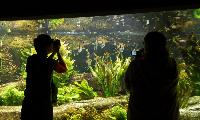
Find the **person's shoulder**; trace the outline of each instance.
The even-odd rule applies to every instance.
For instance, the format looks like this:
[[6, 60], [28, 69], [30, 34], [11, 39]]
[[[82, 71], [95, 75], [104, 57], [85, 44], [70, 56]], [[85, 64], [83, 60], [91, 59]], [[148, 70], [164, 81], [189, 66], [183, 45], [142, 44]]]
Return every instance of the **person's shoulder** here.
[[33, 59], [37, 57], [37, 54], [32, 54], [34, 55], [28, 56], [28, 59]]
[[169, 57], [168, 60], [168, 66], [170, 66], [172, 68], [176, 67], [177, 65], [175, 58], [171, 57]]
[[38, 59], [38, 58], [37, 54], [32, 54], [34, 55], [28, 56], [27, 60], [30, 61], [32, 61], [33, 59], [33, 61], [37, 59]]
[[144, 63], [145, 59], [144, 57], [138, 57], [140, 58], [136, 58], [131, 61], [130, 65], [133, 66], [138, 66], [136, 65], [140, 64]]
[[175, 64], [176, 64], [176, 62], [175, 58], [171, 57], [169, 57], [168, 60], [170, 63]]

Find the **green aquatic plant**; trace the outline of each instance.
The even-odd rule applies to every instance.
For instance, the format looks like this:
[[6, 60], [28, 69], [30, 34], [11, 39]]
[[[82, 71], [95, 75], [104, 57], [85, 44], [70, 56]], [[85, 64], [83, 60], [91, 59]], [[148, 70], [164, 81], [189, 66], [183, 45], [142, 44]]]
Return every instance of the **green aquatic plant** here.
[[195, 10], [194, 8], [193, 13], [194, 18], [198, 18], [199, 20], [200, 16], [200, 8], [196, 9]]
[[74, 85], [69, 84], [71, 85], [67, 86], [65, 86], [61, 88], [58, 88], [58, 95], [57, 96], [58, 100], [58, 104], [62, 104], [74, 101], [75, 100], [80, 100], [80, 95], [79, 94], [80, 92], [78, 88]]
[[72, 107], [68, 108], [67, 112], [66, 110], [64, 114], [60, 114], [55, 116], [54, 117], [55, 120], [101, 120], [103, 119], [101, 115], [100, 117], [100, 115], [96, 109], [96, 108], [90, 106], [86, 107], [74, 108]]
[[4, 83], [8, 83], [8, 82], [12, 81], [12, 80], [17, 78], [16, 74], [18, 67], [15, 63], [15, 62], [12, 58], [11, 54], [7, 52], [5, 52], [1, 54], [0, 63], [0, 77], [1, 75], [0, 80], [0, 84]]
[[89, 86], [87, 80], [82, 80], [81, 83], [75, 82], [74, 83], [79, 89], [81, 93], [80, 94], [81, 98], [84, 99], [92, 99], [97, 96], [97, 93], [93, 91], [93, 88]]
[[73, 107], [69, 107], [66, 111], [62, 111], [65, 112], [60, 114], [55, 114], [54, 117], [55, 120], [125, 120], [127, 119], [126, 114], [126, 107], [122, 107], [121, 105], [114, 105], [113, 107], [109, 108], [102, 109], [102, 110], [97, 108], [93, 106], [81, 107], [77, 108]]
[[82, 80], [81, 83], [75, 82], [72, 84], [67, 85], [69, 86], [65, 86], [58, 88], [58, 104], [62, 104], [74, 101], [75, 100], [81, 100], [92, 99], [97, 96], [97, 93], [93, 91], [93, 88], [89, 86], [87, 81], [86, 80]]
[[[58, 96], [57, 94], [58, 100], [58, 104], [60, 105], [66, 103], [67, 103], [78, 100], [87, 99], [91, 99], [97, 96], [97, 93], [93, 91], [93, 88], [89, 86], [87, 81], [83, 79], [81, 83], [75, 82], [73, 83], [75, 84], [70, 84], [67, 86], [63, 86], [59, 88], [58, 89]], [[4, 87], [0, 88], [0, 105], [21, 105], [24, 97], [25, 83], [26, 85], [25, 81], [22, 80], [22, 81], [14, 83], [10, 83]]]
[[16, 86], [12, 85], [8, 85], [10, 86], [7, 86], [1, 90], [0, 95], [0, 105], [8, 105], [6, 106], [12, 105], [10, 106], [15, 105], [21, 105], [24, 98], [24, 91], [22, 91], [16, 88]]
[[190, 74], [189, 75], [190, 78], [192, 82], [192, 96], [199, 96], [200, 94], [200, 80], [199, 82], [200, 78], [200, 74], [198, 66], [191, 66], [187, 68], [189, 69], [188, 70]]
[[189, 98], [191, 97], [192, 89], [192, 83], [191, 79], [185, 69], [186, 68], [185, 63], [180, 63], [178, 66], [179, 71], [178, 82], [177, 90], [178, 92], [178, 100], [180, 104], [181, 109], [182, 108], [187, 107]]
[[106, 119], [113, 120], [127, 120], [127, 108], [125, 107], [120, 106], [122, 105], [117, 105], [109, 109], [104, 110], [101, 114], [101, 116], [102, 118], [108, 120]]
[[[4, 44], [8, 47], [9, 51], [8, 55], [9, 54], [11, 54], [12, 58], [8, 59], [10, 60], [8, 61], [13, 60], [15, 64], [16, 67], [17, 65], [17, 71], [15, 72], [18, 77], [20, 77], [20, 79], [25, 79], [26, 77], [25, 68], [26, 70], [26, 64], [28, 56], [32, 55], [32, 54], [36, 53], [31, 43], [32, 43], [32, 36], [28, 35], [24, 37], [25, 36], [17, 35], [19, 36], [11, 37], [5, 37]], [[13, 81], [17, 79], [15, 79], [10, 80]], [[9, 66], [5, 66], [8, 68], [9, 68]], [[8, 63], [7, 65], [9, 65]]]
[[174, 56], [177, 58], [179, 73], [179, 83], [177, 89], [178, 87], [179, 96], [179, 100], [182, 105], [182, 107], [187, 106], [187, 102], [190, 96], [196, 96], [200, 95], [200, 85], [199, 81], [200, 77], [199, 69], [200, 59], [200, 47], [199, 40], [196, 34], [192, 32], [188, 37], [188, 39], [184, 40], [179, 36], [173, 37], [171, 44], [174, 46], [172, 47], [171, 45], [171, 49], [175, 49], [179, 51], [181, 54], [179, 55], [175, 53], [174, 52]]
[[99, 85], [102, 89], [103, 93], [103, 96], [107, 97], [112, 96], [113, 96], [117, 95], [120, 91], [124, 75], [127, 68], [129, 64], [131, 59], [129, 58], [123, 59], [125, 58], [120, 57], [120, 54], [117, 54], [116, 56], [116, 60], [112, 60], [110, 55], [109, 53], [105, 53], [104, 56], [101, 57], [96, 55], [95, 63], [94, 67], [90, 66], [89, 67], [90, 70], [94, 77], [97, 81]]
[[61, 19], [49, 19], [49, 27], [52, 29], [56, 29], [57, 27], [58, 26], [63, 24], [64, 22], [64, 18], [59, 18]]

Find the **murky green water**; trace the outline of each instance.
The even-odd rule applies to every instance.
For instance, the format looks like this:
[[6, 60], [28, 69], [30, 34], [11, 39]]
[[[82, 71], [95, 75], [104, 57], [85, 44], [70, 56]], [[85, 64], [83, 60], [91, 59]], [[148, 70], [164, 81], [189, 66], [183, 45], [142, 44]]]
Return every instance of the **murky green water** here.
[[[123, 89], [124, 89], [121, 83], [123, 76], [126, 69], [131, 59], [134, 59], [133, 52], [143, 47], [143, 39], [146, 33], [153, 30], [157, 30], [162, 32], [168, 37], [168, 46], [170, 53], [177, 60], [179, 71], [179, 84], [178, 88], [179, 94], [179, 99], [182, 108], [188, 107], [188, 99], [194, 96], [199, 96], [200, 94], [200, 44], [199, 40], [200, 22], [198, 10], [167, 11], [144, 13], [117, 15], [71, 18], [36, 20], [0, 21], [0, 106], [20, 106], [23, 99], [23, 91], [25, 88], [25, 82], [26, 74], [25, 69], [27, 57], [35, 53], [32, 40], [40, 33], [48, 33], [52, 38], [61, 40], [62, 46], [60, 51], [69, 68], [69, 72], [65, 74], [54, 74], [54, 81], [59, 88], [58, 105], [56, 106], [65, 109], [65, 105], [73, 103], [76, 101], [83, 102], [85, 100], [94, 100], [98, 98], [105, 98], [112, 97], [125, 96], [128, 94], [122, 94]], [[122, 102], [112, 111], [106, 111], [108, 107], [101, 108], [101, 113], [96, 112], [99, 106], [94, 104], [95, 107], [90, 106], [92, 114], [96, 119], [103, 118], [107, 119], [108, 115], [106, 113], [111, 113], [117, 109], [126, 117], [126, 104]], [[76, 119], [83, 119], [83, 115], [86, 115], [84, 111], [88, 110], [88, 105], [87, 107], [80, 109], [77, 113], [72, 115]], [[103, 89], [101, 83], [96, 79], [99, 77], [103, 77], [100, 81], [106, 80], [105, 83], [117, 81], [117, 85], [111, 87], [109, 85], [105, 84]], [[105, 78], [105, 73], [112, 76], [116, 75], [121, 76], [118, 78]], [[104, 67], [106, 67], [112, 72], [108, 74], [108, 71], [100, 72]], [[59, 120], [65, 114], [61, 112], [57, 115]], [[77, 109], [72, 107], [71, 108], [71, 113]], [[87, 114], [87, 118], [88, 120], [91, 116]], [[80, 92], [80, 90], [84, 90], [86, 88], [88, 90]], [[118, 118], [117, 113], [113, 117]], [[197, 99], [195, 104], [199, 104]], [[69, 119], [69, 115], [64, 117]], [[117, 98], [123, 100], [125, 98]], [[105, 88], [110, 87], [109, 90]]]

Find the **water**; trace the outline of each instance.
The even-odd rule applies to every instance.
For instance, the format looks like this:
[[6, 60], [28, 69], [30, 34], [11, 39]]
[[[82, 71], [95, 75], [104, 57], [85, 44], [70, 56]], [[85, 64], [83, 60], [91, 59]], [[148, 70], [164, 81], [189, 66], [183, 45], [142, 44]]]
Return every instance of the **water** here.
[[[20, 106], [23, 98], [23, 92], [25, 85], [26, 71], [25, 73], [26, 60], [28, 56], [35, 53], [32, 40], [39, 34], [48, 32], [54, 39], [60, 39], [62, 43], [62, 47], [60, 51], [67, 63], [70, 71], [65, 74], [55, 74], [54, 79], [59, 89], [58, 106], [54, 109], [59, 113], [60, 109], [68, 108], [70, 103], [75, 106], [82, 106], [92, 101], [98, 108], [98, 102], [107, 108], [116, 98], [121, 100], [120, 105], [113, 109], [121, 110], [120, 112], [125, 115], [127, 106], [127, 98], [128, 94], [122, 94], [123, 87], [119, 82], [119, 86], [115, 86], [116, 90], [109, 88], [112, 86], [101, 86], [107, 84], [98, 83], [97, 77], [99, 77], [100, 81], [107, 80], [102, 83], [106, 83], [114, 81], [122, 81], [114, 77], [108, 78], [105, 76], [114, 76], [119, 74], [114, 70], [116, 63], [116, 59], [122, 66], [129, 60], [134, 59], [135, 52], [139, 49], [144, 47], [143, 44], [143, 39], [147, 32], [154, 30], [162, 31], [168, 37], [168, 45], [171, 55], [176, 58], [180, 72], [179, 81], [179, 90], [185, 92], [179, 92], [180, 100], [182, 108], [187, 107], [188, 103], [188, 100], [194, 96], [200, 96], [200, 86], [198, 81], [200, 78], [200, 74], [199, 70], [200, 66], [200, 52], [199, 31], [200, 19], [193, 16], [193, 10], [184, 10], [180, 11], [170, 11], [130, 14], [119, 15], [101, 16], [74, 18], [48, 19], [44, 20], [5, 21], [0, 21], [0, 86], [0, 105], [12, 106], [10, 105]], [[90, 108], [81, 108], [81, 110], [77, 107], [72, 108], [68, 111], [74, 111], [73, 117], [83, 116], [85, 110], [92, 110], [90, 116], [95, 114], [96, 109], [88, 107]], [[65, 114], [59, 114], [55, 113], [55, 116], [62, 118]], [[199, 97], [195, 97], [195, 101], [199, 101]], [[105, 100], [105, 103], [100, 103], [101, 99]], [[107, 100], [106, 97], [114, 97]], [[107, 119], [107, 115], [101, 117]], [[126, 68], [120, 67], [123, 71]], [[76, 80], [78, 85], [74, 85]], [[12, 99], [9, 95], [13, 95]], [[106, 105], [106, 101], [110, 104]], [[92, 70], [97, 71], [92, 73]], [[108, 113], [110, 111], [103, 111]], [[195, 104], [198, 102], [192, 102]], [[112, 116], [116, 118], [118, 116]], [[95, 72], [97, 76], [94, 75]]]

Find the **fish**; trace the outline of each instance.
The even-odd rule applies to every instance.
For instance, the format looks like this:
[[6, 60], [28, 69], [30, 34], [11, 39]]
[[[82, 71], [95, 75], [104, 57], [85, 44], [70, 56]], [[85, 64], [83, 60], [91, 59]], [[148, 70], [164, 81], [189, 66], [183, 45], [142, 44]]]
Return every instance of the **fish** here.
[[82, 46], [79, 45], [78, 51], [79, 53], [82, 52], [82, 48], [83, 50]]

